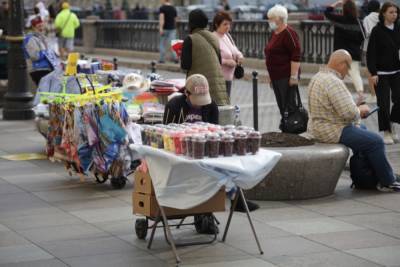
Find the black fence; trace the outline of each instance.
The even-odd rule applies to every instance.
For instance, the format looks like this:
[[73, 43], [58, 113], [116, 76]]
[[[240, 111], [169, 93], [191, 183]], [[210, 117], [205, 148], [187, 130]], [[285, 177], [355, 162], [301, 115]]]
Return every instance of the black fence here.
[[[158, 21], [152, 20], [100, 20], [96, 22], [96, 35], [97, 33], [96, 47], [101, 48], [107, 48], [154, 52], [158, 52], [159, 42], [159, 38]], [[302, 42], [302, 53], [304, 62], [317, 63], [325, 63], [333, 49], [333, 25], [326, 21], [302, 21], [299, 27], [295, 27]], [[264, 49], [271, 33], [267, 21], [234, 21], [231, 32], [231, 34], [238, 47], [245, 57], [255, 58], [264, 59]], [[183, 39], [189, 34], [188, 24], [185, 20], [177, 23], [177, 39]], [[76, 42], [77, 45], [82, 45], [82, 35], [81, 28], [77, 31]]]

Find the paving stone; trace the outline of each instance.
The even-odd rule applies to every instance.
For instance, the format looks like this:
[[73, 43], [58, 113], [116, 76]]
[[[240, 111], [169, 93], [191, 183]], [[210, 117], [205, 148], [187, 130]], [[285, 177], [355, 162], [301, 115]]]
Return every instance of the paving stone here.
[[186, 264], [186, 260], [181, 266], [194, 267], [223, 267], [241, 267], [245, 266], [258, 267], [270, 267], [277, 266], [273, 264], [260, 259], [252, 259], [242, 260], [230, 261], [228, 258], [227, 260], [220, 262], [206, 263], [200, 264]]
[[121, 220], [109, 222], [100, 222], [96, 223], [96, 226], [101, 229], [114, 235], [119, 235], [117, 236], [124, 235], [128, 235], [134, 233], [134, 229], [135, 223], [136, 218], [134, 216], [132, 219], [126, 220]]
[[306, 267], [313, 266], [336, 267], [375, 267], [382, 266], [350, 255], [342, 252], [333, 251], [335, 252], [330, 252], [307, 254], [308, 255], [285, 256], [270, 258], [269, 261], [270, 261], [278, 266], [291, 267]]
[[345, 231], [349, 231], [360, 230], [364, 228], [354, 225], [330, 218], [326, 218], [320, 217], [322, 218], [308, 219], [293, 220], [287, 221], [282, 221], [268, 222], [267, 224], [297, 235], [303, 235], [320, 233], [324, 233]]
[[29, 261], [16, 263], [0, 264], [1, 267], [68, 267], [68, 265], [67, 265], [61, 261], [56, 259], [51, 259], [47, 260]]
[[326, 203], [322, 202], [323, 203], [317, 203], [309, 205], [305, 204], [300, 206], [309, 210], [328, 216], [339, 216], [343, 215], [364, 214], [379, 213], [389, 211], [386, 209], [382, 208], [356, 201], [352, 200], [342, 200], [334, 199]]
[[39, 198], [29, 193], [14, 193], [12, 194], [0, 194], [0, 218], [4, 218], [8, 217], [9, 218], [13, 217], [34, 214], [38, 214], [45, 211], [54, 210], [55, 208], [50, 205]]
[[5, 225], [14, 230], [23, 230], [28, 229], [45, 227], [61, 225], [81, 224], [83, 221], [69, 214], [59, 211], [60, 212], [55, 212], [42, 214], [38, 214], [25, 216], [21, 216], [16, 218], [0, 218], [0, 222]]
[[234, 247], [246, 252], [254, 256], [261, 257], [267, 259], [274, 257], [288, 255], [303, 255], [307, 254], [332, 251], [332, 249], [328, 247], [297, 236], [291, 237], [285, 237], [264, 239], [260, 239], [261, 246], [264, 253], [264, 255], [260, 256], [255, 240], [249, 240], [233, 243], [227, 239], [227, 244]]
[[63, 259], [69, 266], [74, 267], [79, 267], [83, 266], [88, 267], [108, 267], [112, 266], [125, 267], [139, 266], [142, 267], [164, 267], [168, 266], [166, 262], [161, 261], [158, 259], [150, 256], [146, 257], [138, 257], [129, 252], [127, 253], [123, 253], [107, 254], [91, 256], [77, 257]]
[[102, 197], [107, 197], [107, 195], [103, 193], [97, 191], [91, 188], [82, 187], [79, 190], [69, 189], [58, 190], [52, 191], [34, 192], [34, 194], [45, 201], [50, 202], [54, 202], [70, 200], [80, 200], [84, 201], [86, 199]]
[[87, 238], [91, 238], [108, 236], [110, 235], [89, 224], [78, 224], [74, 225], [68, 225], [37, 228], [26, 230], [22, 230], [16, 231], [26, 238], [34, 242], [40, 242], [60, 240], [83, 239]]
[[115, 208], [93, 209], [83, 210], [71, 212], [74, 216], [78, 217], [87, 222], [92, 223], [112, 221], [125, 220], [133, 219], [132, 208], [131, 206], [122, 206], [124, 207]]
[[346, 252], [350, 253], [357, 256], [382, 265], [387, 266], [399, 266], [400, 264], [400, 246], [387, 246], [389, 247], [371, 248], [359, 249], [347, 250]]
[[271, 209], [260, 209], [252, 213], [252, 216], [257, 219], [265, 222], [280, 221], [284, 221], [294, 219], [318, 218], [323, 216], [322, 215], [302, 208], [292, 206], [290, 207], [279, 208]]
[[29, 261], [39, 260], [46, 259], [50, 259], [54, 257], [33, 244], [28, 244], [30, 245], [13, 246], [9, 247], [0, 247], [0, 264], [9, 263], [15, 263]]
[[99, 197], [82, 200], [70, 200], [53, 202], [52, 204], [57, 207], [65, 211], [72, 212], [87, 210], [95, 210], [105, 208], [118, 208], [131, 206], [132, 199], [129, 204], [117, 198], [112, 198], [108, 196], [104, 197]]
[[31, 243], [21, 236], [11, 231], [0, 231], [0, 247], [8, 247], [22, 245], [26, 245]]
[[399, 198], [400, 198], [398, 194], [386, 194], [383, 193], [379, 194], [375, 194], [368, 196], [357, 198], [357, 201], [371, 205], [372, 205], [393, 211], [400, 212], [400, 205]]
[[359, 231], [338, 232], [322, 234], [316, 234], [306, 235], [305, 237], [310, 240], [318, 242], [330, 247], [342, 250], [361, 248], [371, 248], [385, 246], [389, 246], [400, 245], [400, 239], [395, 238], [379, 233], [369, 230], [363, 230]]
[[10, 184], [1, 184], [0, 189], [0, 194], [5, 194], [20, 193], [27, 192], [18, 187]]
[[147, 252], [141, 250], [122, 240], [115, 237], [101, 237], [99, 238], [92, 238], [73, 240], [68, 240], [45, 242], [40, 242], [39, 245], [44, 249], [53, 255], [58, 258], [64, 258], [85, 256], [98, 255], [113, 253], [121, 253], [128, 252], [138, 257], [143, 256], [147, 256]]
[[357, 215], [336, 217], [337, 219], [363, 227], [398, 238], [400, 238], [400, 214], [393, 212], [387, 212], [389, 213]]

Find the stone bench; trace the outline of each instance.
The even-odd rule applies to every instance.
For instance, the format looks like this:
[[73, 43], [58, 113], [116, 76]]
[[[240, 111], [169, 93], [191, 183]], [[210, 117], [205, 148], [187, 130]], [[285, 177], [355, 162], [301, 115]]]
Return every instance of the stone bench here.
[[252, 189], [245, 192], [247, 198], [253, 200], [297, 200], [315, 198], [327, 196], [333, 194], [339, 178], [345, 166], [350, 151], [345, 146], [338, 144], [316, 144], [311, 146], [281, 148], [273, 147], [267, 149], [282, 153], [282, 157], [270, 174], [260, 183]]

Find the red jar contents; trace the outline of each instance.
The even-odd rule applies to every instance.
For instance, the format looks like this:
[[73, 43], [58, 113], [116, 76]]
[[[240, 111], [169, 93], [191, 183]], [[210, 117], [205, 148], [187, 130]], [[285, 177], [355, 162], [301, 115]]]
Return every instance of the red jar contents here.
[[246, 155], [247, 151], [247, 134], [244, 132], [240, 132], [240, 131], [235, 133], [235, 142], [236, 154], [239, 155]]
[[193, 158], [196, 159], [203, 159], [205, 155], [205, 149], [206, 139], [204, 136], [200, 135], [197, 135], [192, 138], [192, 148]]
[[175, 150], [175, 154], [179, 155], [182, 154], [182, 149], [181, 138], [183, 134], [182, 132], [175, 132], [172, 137], [174, 142]]
[[211, 158], [217, 158], [219, 155], [220, 149], [219, 151], [220, 140], [221, 140], [218, 134], [209, 134], [207, 137], [207, 141], [206, 145], [208, 152], [206, 155], [207, 155]]
[[187, 155], [187, 143], [186, 139], [190, 137], [184, 134], [180, 137], [181, 147], [181, 152], [183, 155]]
[[235, 140], [233, 136], [229, 135], [226, 135], [222, 137], [221, 145], [222, 143], [223, 145], [224, 155], [225, 157], [229, 157], [233, 155], [233, 148]]
[[248, 143], [249, 151], [247, 151], [254, 155], [255, 154], [258, 152], [261, 144], [261, 137], [262, 139], [261, 133], [257, 131], [253, 131], [248, 134], [247, 143]]

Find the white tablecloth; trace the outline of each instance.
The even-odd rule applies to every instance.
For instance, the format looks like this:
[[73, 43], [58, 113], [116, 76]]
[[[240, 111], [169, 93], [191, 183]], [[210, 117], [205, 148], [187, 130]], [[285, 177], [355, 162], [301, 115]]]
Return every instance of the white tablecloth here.
[[140, 154], [146, 161], [148, 165], [154, 188], [156, 197], [160, 205], [173, 208], [182, 209], [188, 209], [194, 207], [203, 203], [212, 197], [223, 185], [229, 191], [236, 186], [245, 189], [251, 189], [264, 179], [268, 173], [272, 170], [281, 157], [280, 153], [262, 149], [255, 155], [212, 158], [207, 158], [200, 160], [191, 159], [168, 152], [163, 150], [141, 145], [131, 145], [130, 148]]

